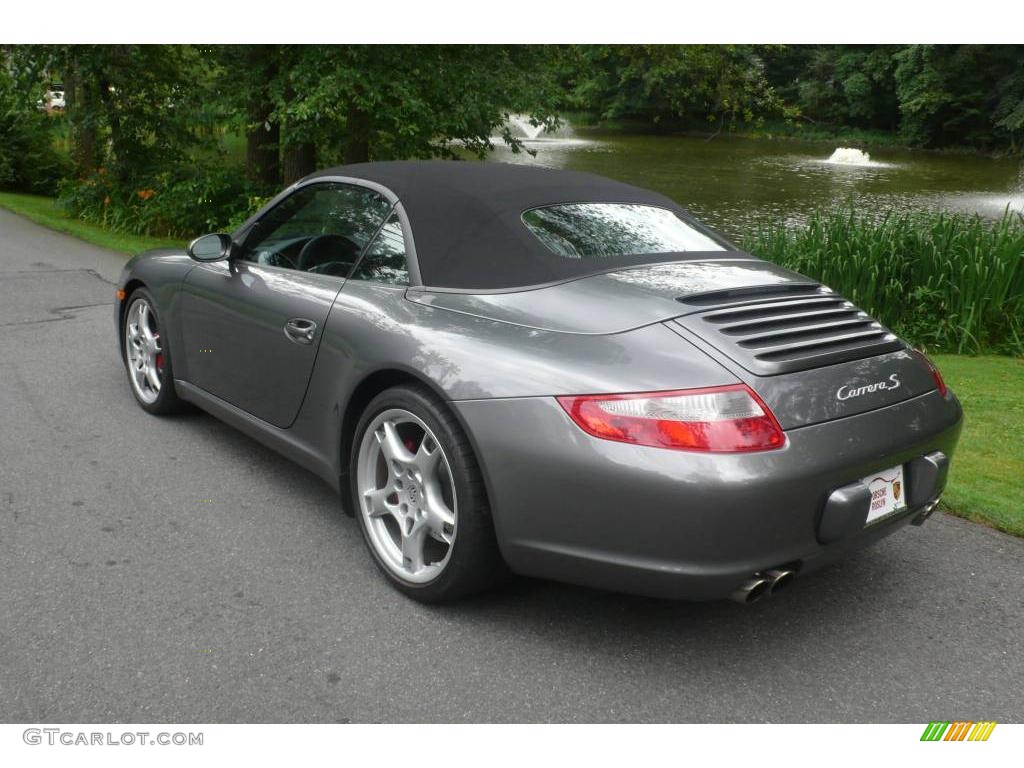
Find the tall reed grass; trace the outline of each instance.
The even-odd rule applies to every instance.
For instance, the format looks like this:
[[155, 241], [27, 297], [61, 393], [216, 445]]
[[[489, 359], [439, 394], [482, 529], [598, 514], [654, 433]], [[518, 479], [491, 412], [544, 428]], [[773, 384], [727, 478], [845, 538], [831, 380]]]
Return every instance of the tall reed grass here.
[[893, 213], [879, 219], [849, 211], [817, 214], [797, 229], [775, 224], [763, 227], [744, 241], [744, 247], [753, 253], [811, 277], [836, 290], [912, 343], [938, 352], [1024, 354], [1024, 215], [1008, 211], [997, 221], [953, 214]]

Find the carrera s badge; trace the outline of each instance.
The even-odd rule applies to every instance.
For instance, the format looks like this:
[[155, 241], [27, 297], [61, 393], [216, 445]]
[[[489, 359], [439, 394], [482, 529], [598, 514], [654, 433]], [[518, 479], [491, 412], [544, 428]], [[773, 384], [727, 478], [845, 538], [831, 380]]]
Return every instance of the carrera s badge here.
[[836, 399], [843, 401], [878, 391], [893, 390], [898, 389], [901, 385], [898, 374], [894, 373], [885, 380], [857, 387], [852, 387], [849, 385], [844, 385], [839, 388], [836, 393]]

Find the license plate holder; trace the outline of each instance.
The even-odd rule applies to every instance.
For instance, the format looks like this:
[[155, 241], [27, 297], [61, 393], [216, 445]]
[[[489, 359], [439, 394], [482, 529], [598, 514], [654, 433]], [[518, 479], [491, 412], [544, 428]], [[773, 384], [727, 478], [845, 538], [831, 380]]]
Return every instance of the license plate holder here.
[[871, 525], [906, 509], [906, 485], [903, 465], [897, 465], [862, 478], [862, 482], [866, 484], [871, 492], [871, 500], [866, 520], [865, 526]]

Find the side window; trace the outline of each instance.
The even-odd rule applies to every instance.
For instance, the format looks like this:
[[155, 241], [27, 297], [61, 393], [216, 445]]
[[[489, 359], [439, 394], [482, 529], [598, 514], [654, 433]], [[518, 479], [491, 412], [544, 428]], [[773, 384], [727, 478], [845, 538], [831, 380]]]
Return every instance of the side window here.
[[400, 221], [397, 213], [392, 212], [352, 274], [351, 278], [400, 285], [409, 285], [409, 277], [405, 244]]
[[346, 276], [360, 254], [393, 207], [382, 195], [366, 188], [338, 183], [324, 183], [304, 187], [287, 198], [261, 218], [245, 240], [241, 259], [255, 263], [338, 276]]

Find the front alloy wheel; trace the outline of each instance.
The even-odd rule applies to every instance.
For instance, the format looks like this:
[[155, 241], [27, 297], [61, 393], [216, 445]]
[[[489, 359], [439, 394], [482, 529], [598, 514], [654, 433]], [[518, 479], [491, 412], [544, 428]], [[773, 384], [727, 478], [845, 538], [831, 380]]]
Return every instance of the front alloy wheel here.
[[128, 299], [122, 323], [123, 357], [132, 392], [136, 400], [143, 409], [152, 414], [166, 414], [182, 410], [184, 405], [175, 392], [170, 354], [153, 299], [146, 289], [140, 287], [134, 291]]
[[125, 351], [130, 382], [136, 396], [145, 404], [153, 404], [159, 398], [164, 372], [164, 358], [159, 331], [154, 314], [146, 298], [138, 297], [133, 301], [128, 310], [124, 327], [125, 337]]

